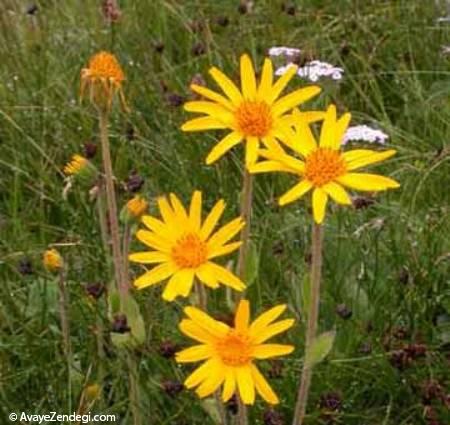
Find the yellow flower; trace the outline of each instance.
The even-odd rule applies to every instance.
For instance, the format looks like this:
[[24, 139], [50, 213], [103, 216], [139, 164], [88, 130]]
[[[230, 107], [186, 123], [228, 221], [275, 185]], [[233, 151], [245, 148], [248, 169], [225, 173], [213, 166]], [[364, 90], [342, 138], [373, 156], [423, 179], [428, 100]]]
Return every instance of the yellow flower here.
[[163, 221], [147, 215], [142, 217], [142, 221], [151, 231], [139, 230], [136, 235], [140, 241], [154, 250], [149, 252], [140, 252], [129, 255], [129, 259], [134, 262], [146, 264], [160, 263], [158, 265], [135, 280], [134, 285], [139, 289], [152, 285], [170, 278], [163, 293], [163, 298], [168, 301], [173, 301], [178, 295], [187, 297], [190, 293], [195, 277], [204, 284], [212, 288], [217, 288], [221, 283], [239, 291], [243, 290], [245, 286], [242, 281], [225, 268], [211, 261], [215, 258], [232, 252], [239, 248], [242, 242], [234, 242], [228, 243], [245, 225], [241, 218], [237, 218], [213, 233], [214, 229], [224, 210], [225, 205], [223, 200], [218, 201], [203, 223], [201, 219], [202, 207], [202, 195], [199, 190], [193, 194], [188, 213], [174, 194], [170, 194], [170, 202], [164, 197], [158, 198], [158, 204]]
[[73, 155], [71, 161], [70, 161], [66, 164], [64, 168], [64, 172], [67, 176], [72, 175], [76, 175], [80, 173], [89, 163], [89, 161], [84, 157], [78, 154], [74, 154], [76, 155]]
[[223, 91], [226, 97], [203, 86], [192, 84], [191, 89], [208, 100], [186, 102], [184, 107], [187, 111], [207, 114], [201, 117], [190, 120], [181, 127], [183, 131], [198, 131], [216, 129], [227, 129], [232, 130], [211, 151], [206, 159], [206, 164], [212, 164], [229, 150], [242, 141], [246, 140], [246, 149], [245, 160], [247, 167], [256, 163], [260, 141], [264, 143], [276, 137], [281, 139], [286, 138], [286, 132], [290, 132], [288, 124], [285, 120], [284, 114], [296, 106], [308, 100], [318, 94], [321, 89], [317, 86], [311, 86], [299, 89], [279, 99], [280, 94], [295, 74], [298, 67], [292, 65], [274, 84], [273, 79], [273, 66], [270, 59], [265, 58], [260, 82], [257, 87], [254, 68], [248, 55], [243, 55], [240, 60], [241, 92], [231, 80], [218, 69], [214, 67], [209, 70], [210, 74]]
[[43, 262], [44, 266], [47, 270], [51, 272], [55, 272], [59, 270], [63, 267], [63, 260], [61, 256], [57, 250], [55, 249], [49, 249], [44, 252], [43, 258]]
[[204, 364], [198, 368], [186, 379], [185, 384], [187, 388], [197, 387], [196, 392], [201, 399], [213, 393], [224, 383], [222, 397], [224, 402], [228, 401], [237, 390], [244, 404], [253, 404], [255, 399], [255, 389], [268, 403], [276, 404], [280, 401], [266, 380], [254, 364], [254, 360], [263, 359], [290, 354], [294, 349], [292, 345], [272, 344], [264, 344], [269, 339], [293, 326], [295, 320], [291, 319], [274, 322], [286, 309], [286, 305], [279, 305], [260, 315], [253, 323], [249, 324], [250, 309], [248, 300], [241, 300], [236, 313], [233, 327], [215, 320], [199, 309], [192, 307], [185, 307], [184, 312], [190, 319], [183, 319], [179, 325], [180, 329], [184, 334], [201, 343], [177, 353], [176, 360], [180, 363], [207, 360]]
[[147, 211], [148, 207], [148, 202], [142, 197], [138, 195], [137, 195], [127, 202], [126, 207], [129, 214], [130, 215], [134, 218], [139, 218]]
[[94, 105], [102, 109], [109, 109], [116, 93], [119, 94], [122, 104], [126, 110], [125, 99], [123, 93], [122, 86], [125, 76], [119, 63], [114, 55], [105, 51], [101, 51], [90, 58], [88, 67], [81, 70], [81, 82], [80, 95], [83, 97], [87, 85], [89, 92], [89, 98]]
[[[381, 152], [365, 149], [357, 149], [346, 152], [340, 152], [341, 142], [352, 116], [348, 113], [337, 119], [335, 106], [331, 105], [327, 110], [321, 131], [319, 145], [316, 141], [307, 122], [301, 119], [297, 120], [295, 125], [296, 137], [285, 143], [302, 159], [290, 155], [275, 141], [265, 150], [261, 151], [261, 156], [267, 159], [251, 167], [250, 172], [255, 173], [279, 171], [291, 173], [299, 176], [300, 182], [278, 199], [281, 206], [291, 203], [313, 189], [312, 200], [314, 220], [319, 224], [323, 221], [327, 202], [329, 197], [339, 204], [351, 204], [351, 200], [344, 187], [362, 191], [381, 191], [400, 187], [399, 183], [392, 179], [380, 175], [364, 173], [355, 173], [354, 171], [364, 166], [380, 162], [394, 155], [397, 151], [389, 150]], [[299, 113], [294, 110], [294, 115]]]

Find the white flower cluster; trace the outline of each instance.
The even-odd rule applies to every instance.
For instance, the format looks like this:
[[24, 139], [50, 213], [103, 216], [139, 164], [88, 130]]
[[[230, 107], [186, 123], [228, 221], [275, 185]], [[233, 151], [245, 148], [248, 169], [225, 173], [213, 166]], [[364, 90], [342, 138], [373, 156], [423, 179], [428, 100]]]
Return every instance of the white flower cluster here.
[[389, 136], [382, 131], [381, 130], [372, 128], [366, 125], [356, 125], [348, 128], [343, 138], [342, 143], [344, 145], [350, 141], [364, 141], [372, 143], [376, 143], [385, 144]]
[[[336, 67], [328, 63], [317, 60], [309, 62], [304, 66], [299, 68], [296, 74], [301, 77], [309, 80], [313, 82], [317, 82], [320, 78], [324, 77], [328, 77], [336, 81], [342, 79], [343, 74], [344, 70], [340, 67]], [[285, 73], [288, 68], [291, 64], [281, 67], [276, 70], [276, 75], [281, 75]]]
[[278, 56], [295, 57], [301, 54], [301, 50], [296, 48], [284, 47], [271, 47], [268, 52], [269, 56], [274, 57]]
[[441, 17], [436, 20], [437, 23], [449, 23], [450, 21], [450, 16], [443, 16], [445, 17]]

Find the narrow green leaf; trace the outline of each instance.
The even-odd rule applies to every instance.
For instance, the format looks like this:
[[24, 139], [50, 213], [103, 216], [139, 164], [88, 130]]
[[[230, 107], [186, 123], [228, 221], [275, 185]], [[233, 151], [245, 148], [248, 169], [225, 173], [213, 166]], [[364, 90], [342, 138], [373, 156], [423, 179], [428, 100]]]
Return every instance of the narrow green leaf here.
[[316, 337], [309, 348], [306, 352], [305, 357], [305, 365], [311, 368], [315, 365], [323, 361], [327, 355], [328, 355], [332, 348], [336, 333], [335, 331], [328, 331]]
[[246, 260], [245, 269], [245, 280], [244, 282], [248, 287], [254, 283], [258, 276], [259, 262], [259, 254], [256, 245], [250, 240], [248, 243]]

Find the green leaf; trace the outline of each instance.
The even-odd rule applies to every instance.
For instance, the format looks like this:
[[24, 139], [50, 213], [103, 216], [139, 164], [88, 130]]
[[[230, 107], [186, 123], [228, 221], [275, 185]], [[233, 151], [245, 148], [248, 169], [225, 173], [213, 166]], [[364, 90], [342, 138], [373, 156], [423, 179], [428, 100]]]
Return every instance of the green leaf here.
[[[111, 333], [111, 339], [114, 345], [119, 348], [127, 347], [132, 348], [142, 345], [145, 342], [146, 336], [145, 324], [138, 304], [130, 294], [123, 301], [123, 305], [120, 310], [127, 318], [127, 323], [131, 330], [128, 332], [123, 334], [115, 333]], [[116, 314], [118, 311], [111, 310]]]
[[336, 333], [335, 331], [329, 331], [324, 333], [323, 333], [315, 338], [311, 345], [307, 350], [305, 356], [305, 365], [311, 368], [315, 365], [323, 361], [327, 355], [328, 355], [332, 348]]
[[38, 316], [45, 311], [51, 314], [56, 314], [58, 311], [58, 301], [59, 293], [57, 277], [51, 280], [38, 279], [31, 283], [28, 295], [28, 300], [27, 313], [28, 317]]
[[259, 262], [259, 254], [257, 250], [256, 245], [250, 240], [248, 242], [245, 266], [245, 278], [244, 282], [248, 287], [254, 283], [258, 276]]

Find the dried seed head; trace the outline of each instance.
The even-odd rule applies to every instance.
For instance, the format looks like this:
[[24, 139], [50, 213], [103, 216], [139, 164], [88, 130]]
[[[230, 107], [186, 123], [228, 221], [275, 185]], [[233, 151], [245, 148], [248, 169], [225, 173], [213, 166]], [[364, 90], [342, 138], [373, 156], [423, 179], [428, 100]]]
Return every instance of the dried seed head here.
[[172, 107], [179, 107], [183, 105], [185, 101], [185, 97], [176, 93], [168, 93], [166, 96], [167, 103]]
[[96, 155], [97, 151], [97, 145], [94, 143], [90, 141], [86, 141], [83, 145], [83, 152], [84, 156], [88, 159], [91, 159]]
[[126, 189], [128, 192], [135, 193], [141, 190], [142, 187], [144, 183], [145, 182], [143, 178], [134, 171], [130, 174], [130, 175], [126, 181]]
[[264, 411], [263, 417], [263, 421], [264, 425], [284, 425], [285, 423], [283, 416], [278, 412], [272, 409], [271, 409]]
[[177, 381], [170, 380], [166, 380], [161, 383], [162, 388], [165, 393], [171, 397], [175, 397], [184, 390], [184, 386], [181, 382]]
[[114, 317], [111, 329], [112, 332], [122, 334], [126, 333], [131, 331], [131, 329], [128, 325], [127, 319], [126, 315], [122, 314], [116, 314]]
[[337, 305], [336, 310], [336, 314], [345, 320], [351, 318], [353, 313], [352, 314], [352, 310], [342, 303], [342, 304]]
[[100, 298], [103, 294], [104, 293], [106, 288], [104, 284], [105, 283], [97, 282], [90, 282], [85, 285], [85, 290], [86, 294], [96, 300]]
[[193, 45], [191, 51], [194, 56], [200, 56], [206, 53], [206, 46], [203, 42], [199, 41]]
[[329, 411], [338, 411], [341, 409], [342, 405], [342, 397], [340, 393], [333, 391], [332, 392], [328, 392], [321, 395], [319, 402], [320, 407]]
[[159, 347], [159, 352], [161, 356], [167, 359], [170, 359], [174, 357], [176, 352], [179, 350], [179, 346], [173, 342], [169, 340], [164, 340], [166, 341], [162, 341]]
[[216, 23], [220, 26], [225, 27], [229, 25], [229, 18], [226, 16], [218, 16], [216, 19]]
[[30, 259], [25, 257], [19, 261], [18, 268], [19, 273], [23, 275], [29, 275], [33, 274], [33, 267]]

